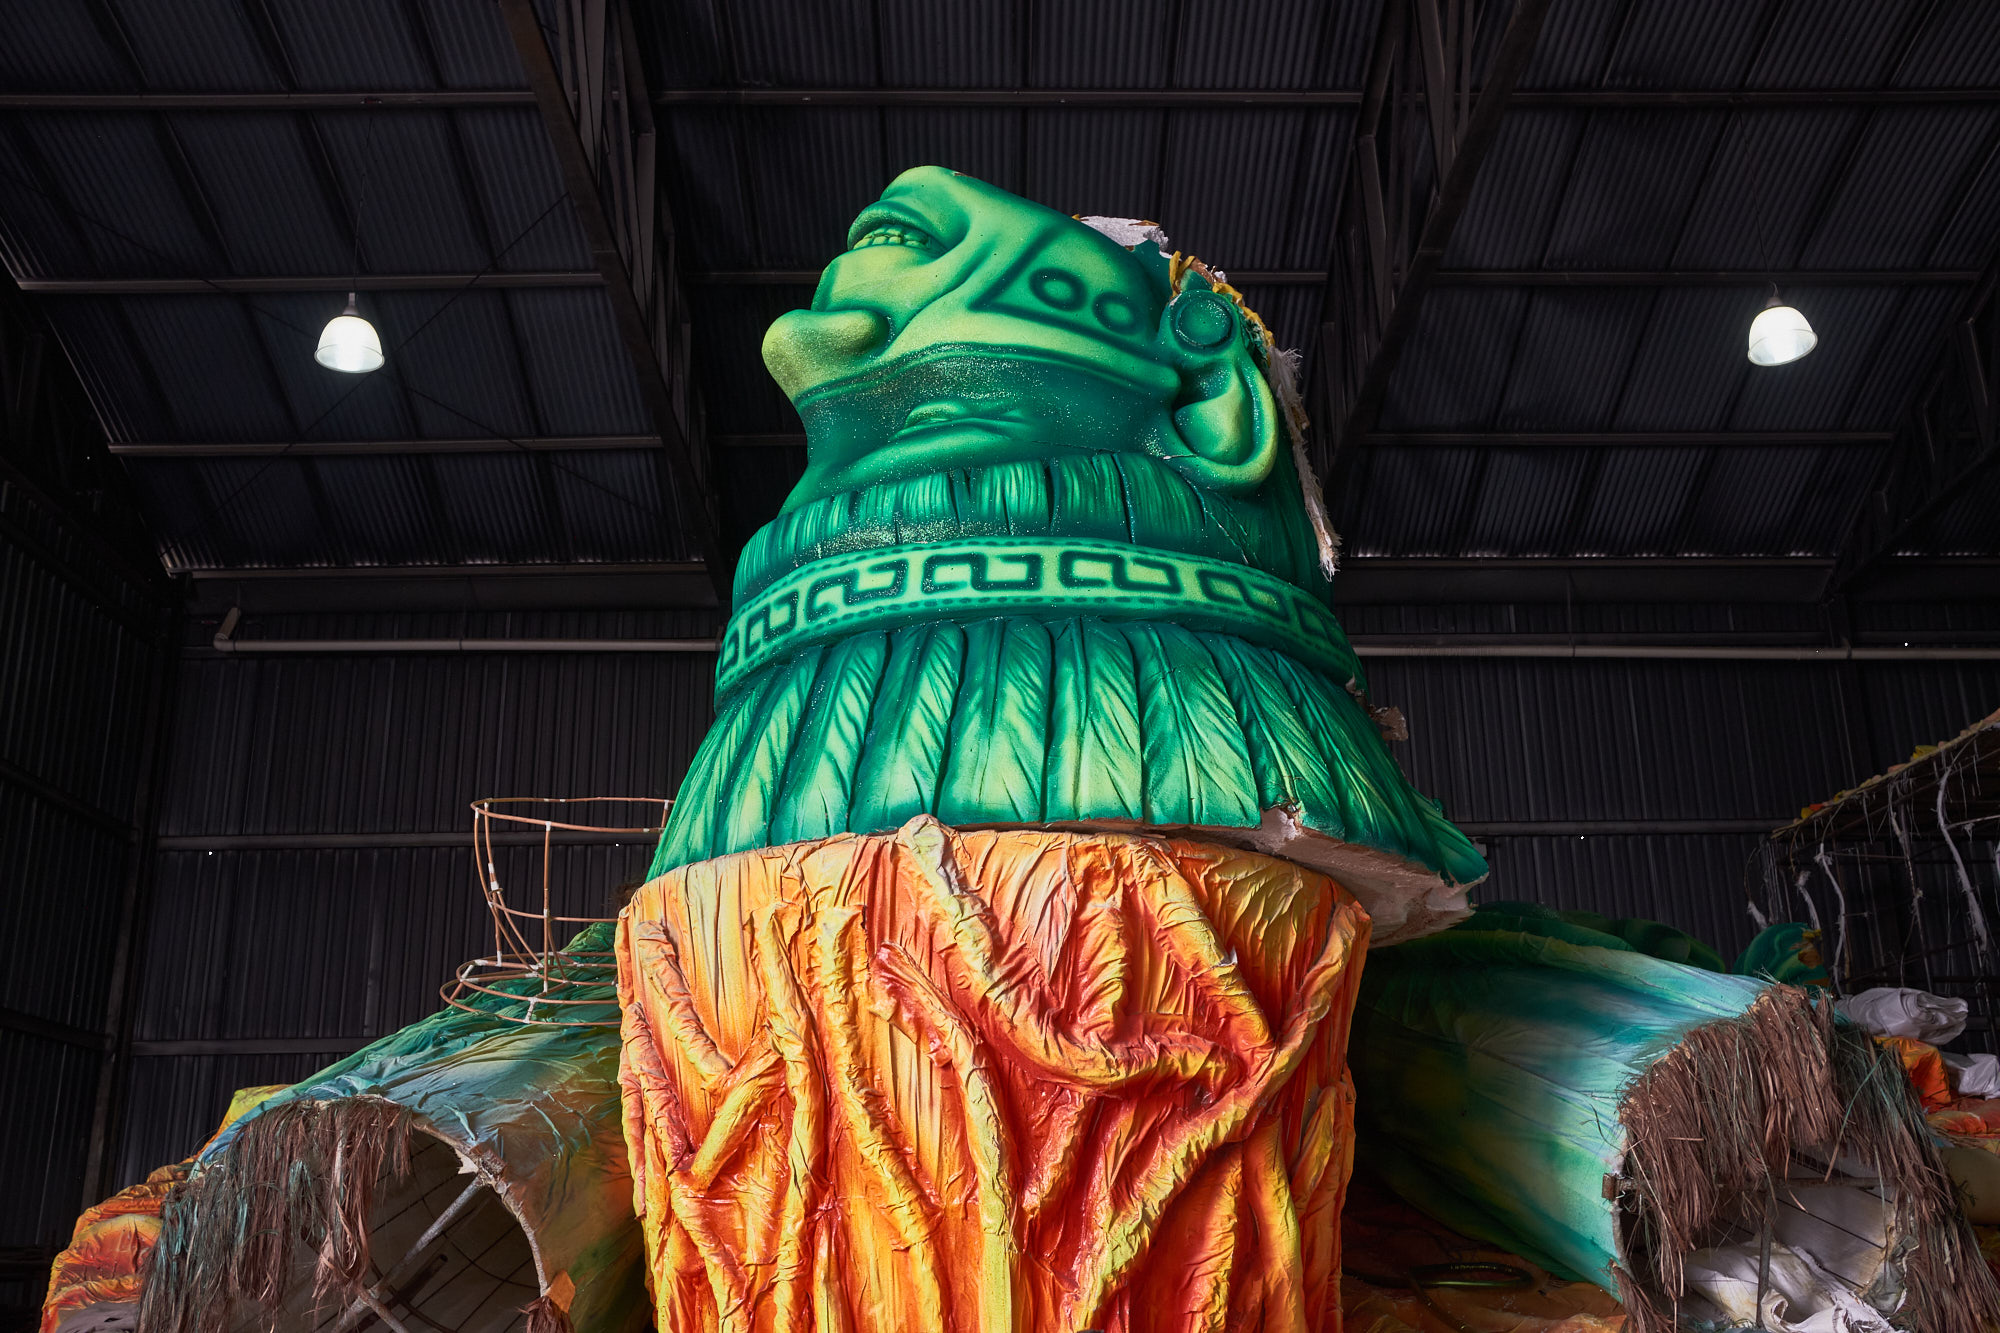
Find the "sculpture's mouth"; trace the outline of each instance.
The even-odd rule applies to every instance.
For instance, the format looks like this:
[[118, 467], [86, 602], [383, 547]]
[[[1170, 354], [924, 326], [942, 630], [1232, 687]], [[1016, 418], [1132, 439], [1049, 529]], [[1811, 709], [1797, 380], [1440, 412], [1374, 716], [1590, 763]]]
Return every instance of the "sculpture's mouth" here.
[[913, 408], [891, 438], [891, 445], [922, 442], [945, 434], [966, 431], [984, 431], [1003, 437], [1017, 433], [1030, 424], [1030, 416], [1017, 408], [988, 404], [973, 404], [960, 399], [946, 398], [927, 401]]
[[850, 246], [850, 251], [885, 246], [902, 246], [914, 248], [932, 255], [941, 254], [944, 249], [934, 236], [920, 228], [899, 224], [884, 224], [875, 227]]

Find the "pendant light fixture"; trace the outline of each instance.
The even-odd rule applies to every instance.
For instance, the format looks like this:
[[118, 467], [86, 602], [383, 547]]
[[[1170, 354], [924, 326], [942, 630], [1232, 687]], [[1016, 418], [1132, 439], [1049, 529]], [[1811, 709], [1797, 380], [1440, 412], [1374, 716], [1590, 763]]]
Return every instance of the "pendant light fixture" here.
[[[344, 373], [365, 374], [382, 368], [385, 360], [379, 336], [372, 324], [359, 314], [355, 291], [350, 290], [344, 310], [330, 320], [322, 331], [314, 356], [315, 362], [328, 369]], [[370, 103], [368, 129], [363, 152], [363, 171], [355, 207], [352, 230], [354, 247], [352, 271], [357, 285], [361, 258], [361, 229], [369, 177], [372, 170], [372, 149], [375, 127], [374, 106]]]
[[359, 374], [378, 370], [385, 362], [377, 330], [358, 312], [355, 293], [350, 292], [344, 310], [328, 322], [321, 335], [314, 358], [320, 365], [335, 371]]
[[1783, 301], [1774, 283], [1765, 305], [1749, 327], [1747, 353], [1751, 363], [1762, 366], [1786, 365], [1809, 354], [1817, 345], [1817, 336], [1803, 313]]

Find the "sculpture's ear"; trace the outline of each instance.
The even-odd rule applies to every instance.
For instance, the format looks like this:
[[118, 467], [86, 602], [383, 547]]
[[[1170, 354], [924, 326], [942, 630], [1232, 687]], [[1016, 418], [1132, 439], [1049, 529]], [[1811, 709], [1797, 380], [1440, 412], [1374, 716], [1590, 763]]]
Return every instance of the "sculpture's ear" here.
[[1184, 452], [1166, 458], [1192, 482], [1205, 488], [1239, 494], [1254, 490], [1266, 480], [1283, 446], [1284, 429], [1278, 406], [1253, 355], [1241, 312], [1234, 302], [1210, 289], [1199, 274], [1189, 273], [1183, 291], [1165, 310], [1159, 337], [1180, 371], [1182, 389], [1171, 416]]

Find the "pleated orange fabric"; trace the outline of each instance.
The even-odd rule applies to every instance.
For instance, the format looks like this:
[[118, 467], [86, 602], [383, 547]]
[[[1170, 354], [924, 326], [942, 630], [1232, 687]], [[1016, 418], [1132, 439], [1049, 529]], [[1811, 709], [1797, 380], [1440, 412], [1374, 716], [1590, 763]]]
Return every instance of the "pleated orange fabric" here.
[[880, 1333], [1338, 1329], [1338, 1220], [1351, 1164], [1353, 1101], [1344, 1048], [1370, 923], [1351, 897], [1329, 878], [1268, 856], [1192, 841], [1019, 829], [958, 832], [922, 816], [890, 835], [842, 836], [734, 854], [670, 871], [641, 888], [618, 934], [626, 1130], [660, 1330]]

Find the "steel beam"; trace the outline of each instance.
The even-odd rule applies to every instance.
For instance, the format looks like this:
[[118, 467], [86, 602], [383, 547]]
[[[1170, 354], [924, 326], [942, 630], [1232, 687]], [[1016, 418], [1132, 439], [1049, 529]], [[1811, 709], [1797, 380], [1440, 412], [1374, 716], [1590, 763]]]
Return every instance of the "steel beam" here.
[[1896, 439], [1891, 432], [1795, 431], [1687, 431], [1535, 432], [1508, 431], [1472, 432], [1372, 431], [1362, 437], [1370, 445], [1409, 447], [1676, 447], [1680, 448], [1818, 446], [1847, 447], [1886, 447]]
[[[586, 133], [594, 142], [606, 120], [604, 101], [610, 92], [597, 81], [580, 85], [579, 96], [587, 99], [581, 114], [571, 106], [569, 91], [542, 30], [533, 0], [500, 0], [500, 9], [533, 92], [577, 218], [610, 299], [617, 328], [660, 439], [671, 483], [665, 506], [686, 524], [694, 547], [703, 555], [718, 600], [728, 601], [731, 559], [723, 541], [719, 500], [706, 473], [700, 442], [689, 426], [700, 414], [692, 412], [685, 359], [676, 358], [670, 370], [667, 349], [655, 335], [659, 322], [676, 314], [659, 308], [661, 296], [671, 299], [675, 291], [671, 264], [660, 266], [648, 239], [645, 252], [628, 255], [620, 243], [621, 229], [634, 222], [622, 209], [615, 219], [605, 195], [650, 219], [663, 215], [649, 167], [632, 173], [636, 181], [600, 179], [599, 159], [586, 144]], [[620, 66], [635, 93], [638, 73], [622, 44]], [[616, 200], [619, 184], [646, 191], [646, 197]], [[635, 273], [651, 274], [643, 299]], [[622, 17], [612, 1], [611, 23], [623, 29]], [[605, 56], [604, 32], [593, 55]], [[641, 226], [637, 231], [650, 238], [658, 233]]]
[[0, 93], [0, 111], [68, 112], [299, 111], [365, 110], [380, 108], [415, 109], [453, 109], [536, 105], [533, 93], [526, 90], [462, 90], [440, 89], [423, 91], [319, 91], [219, 93]]
[[70, 296], [127, 296], [201, 294], [249, 295], [303, 293], [454, 291], [470, 288], [524, 289], [597, 287], [606, 281], [601, 271], [566, 271], [403, 274], [378, 274], [353, 277], [335, 275], [225, 276], [182, 278], [24, 278], [17, 281], [23, 291], [43, 295]]
[[[389, 849], [473, 848], [475, 839], [470, 827], [453, 830], [424, 832], [375, 832], [298, 834], [176, 835], [158, 838], [159, 851], [185, 853]], [[481, 843], [541, 847], [545, 841], [553, 845], [619, 845], [649, 841], [641, 836], [600, 830], [524, 829], [518, 832], [504, 829], [481, 834]]]
[[644, 610], [713, 608], [718, 604], [712, 580], [700, 562], [637, 564], [422, 566], [301, 569], [200, 569], [181, 571], [189, 578], [188, 611], [191, 616], [215, 619], [236, 606], [249, 613], [374, 611]]
[[48, 1019], [22, 1011], [0, 1006], [0, 1029], [89, 1050], [104, 1051], [110, 1047], [111, 1039], [107, 1034]]
[[[1736, 559], [1670, 558], [1403, 558], [1345, 557], [1332, 585], [1338, 604], [1428, 604], [1530, 602], [1663, 602], [1816, 604], [1834, 564], [1833, 559], [1776, 557]], [[2000, 598], [2000, 559], [1884, 559], [1849, 590], [1857, 600], [1955, 601]]]
[[1879, 478], [1860, 506], [1823, 591], [1826, 598], [1855, 591], [1932, 519], [1960, 500], [2000, 459], [2000, 257], [1995, 258], [1977, 287], [1967, 293], [1946, 330], [1934, 367], [1899, 433], [1897, 446]]
[[1862, 270], [1742, 270], [1738, 271], [1554, 270], [1439, 270], [1433, 276], [1433, 285], [1467, 287], [1763, 287], [1775, 283], [1786, 287], [1959, 285], [1977, 282], [1981, 275], [1978, 270], [1948, 269]]
[[[664, 91], [654, 95], [655, 105], [815, 108], [938, 108], [961, 107], [1115, 109], [1197, 109], [1346, 107], [1364, 103], [1364, 90], [1057, 89], [861, 88], [708, 88]], [[1720, 108], [1761, 108], [1988, 104], [2000, 101], [2000, 88], [1877, 88], [1871, 87], [1737, 90], [1543, 89], [1516, 90], [1511, 99], [1520, 106], [1585, 109], [1608, 108], [1710, 110]]]
[[[791, 286], [816, 287], [823, 273], [815, 269], [794, 270], [764, 269], [701, 271], [688, 274], [690, 285], [711, 286]], [[1255, 286], [1318, 286], [1326, 280], [1326, 273], [1315, 270], [1272, 270], [1227, 270], [1228, 281], [1238, 289]]]
[[[1356, 106], [1363, 100], [1362, 90], [1177, 89], [709, 88], [667, 90], [653, 94], [652, 104], [662, 107], [694, 106], [880, 108], [1272, 109]], [[101, 112], [431, 110], [537, 106], [532, 90], [366, 90], [169, 93], [0, 93], [0, 111]], [[1514, 105], [1545, 108], [1687, 110], [1992, 104], [2000, 101], [2000, 88], [1853, 88], [1751, 89], [1747, 90], [1527, 89], [1513, 93]]]
[[[1454, 90], [1442, 66], [1428, 84], [1425, 116], [1431, 137], [1449, 133], [1449, 145], [1434, 143], [1429, 157], [1442, 168], [1425, 191], [1418, 161], [1407, 152], [1412, 136], [1398, 111], [1407, 100], [1396, 77], [1399, 65], [1408, 66], [1411, 40], [1428, 49], [1426, 0], [1392, 0], [1385, 6], [1370, 70], [1370, 97], [1358, 121], [1352, 150], [1354, 179], [1337, 231], [1322, 319], [1321, 383], [1326, 387], [1318, 415], [1335, 424], [1329, 460], [1330, 479], [1337, 483], [1347, 446], [1369, 432], [1403, 346], [1415, 328], [1422, 300], [1434, 281], [1517, 82], [1532, 57], [1550, 0], [1516, 0], [1476, 98], [1471, 96], [1469, 76]], [[1341, 271], [1374, 296], [1365, 308], [1357, 300], [1344, 310], [1336, 291]], [[1454, 104], [1443, 109], [1429, 106], [1442, 98]], [[1345, 366], [1334, 366], [1336, 342]]]
[[529, 437], [468, 437], [462, 438], [271, 442], [153, 442], [113, 443], [106, 446], [112, 455], [133, 458], [179, 460], [283, 456], [304, 457], [331, 456], [412, 455], [527, 452], [546, 453], [656, 449], [660, 443], [656, 435], [609, 435], [599, 436]]
[[[1567, 270], [1437, 270], [1431, 276], [1431, 285], [1468, 287], [1763, 287], [1775, 283], [1784, 286], [1900, 286], [1969, 284], [1978, 280], [1979, 270], [1945, 269], [1875, 270], [1755, 270], [1727, 271]], [[816, 286], [822, 274], [819, 270], [769, 270], [700, 271], [689, 275], [690, 284], [704, 286]], [[1260, 286], [1319, 286], [1329, 275], [1317, 270], [1230, 270], [1229, 281], [1239, 289]]]

